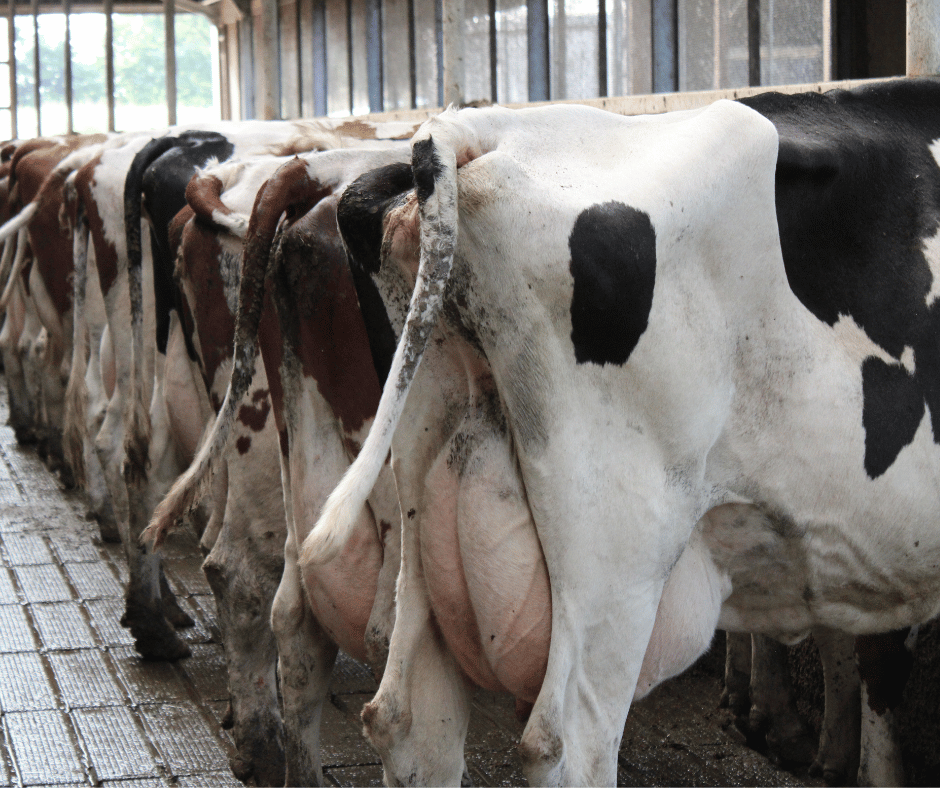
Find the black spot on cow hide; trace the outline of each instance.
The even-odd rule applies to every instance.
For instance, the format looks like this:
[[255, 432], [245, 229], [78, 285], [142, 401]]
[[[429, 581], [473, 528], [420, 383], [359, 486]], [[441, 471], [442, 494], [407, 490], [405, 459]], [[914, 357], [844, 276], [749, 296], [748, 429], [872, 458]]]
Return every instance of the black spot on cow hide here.
[[767, 94], [742, 101], [774, 122], [780, 137], [776, 182], [776, 208], [784, 263], [791, 290], [818, 319], [832, 326], [843, 316], [850, 316], [868, 337], [899, 363], [906, 347], [912, 349], [916, 367], [912, 376], [898, 365], [889, 365], [870, 356], [862, 367], [864, 402], [861, 420], [865, 430], [865, 469], [875, 479], [891, 466], [903, 448], [913, 440], [925, 403], [932, 417], [935, 443], [940, 441], [940, 302], [928, 298], [934, 278], [924, 254], [924, 241], [940, 231], [940, 170], [929, 146], [940, 137], [940, 80], [918, 79], [879, 84], [852, 90], [790, 96]]
[[876, 357], [869, 357], [862, 364], [862, 377], [864, 404], [863, 421], [865, 432], [865, 468], [870, 478], [877, 478], [891, 466], [903, 447], [912, 441], [924, 413], [924, 398], [923, 393], [915, 378], [902, 366], [888, 364]]
[[569, 237], [571, 257], [570, 269], [574, 282], [571, 309], [572, 337], [577, 363], [621, 364], [626, 362], [647, 326], [653, 298], [656, 262], [656, 235], [648, 214], [614, 201], [586, 208], [579, 216]]

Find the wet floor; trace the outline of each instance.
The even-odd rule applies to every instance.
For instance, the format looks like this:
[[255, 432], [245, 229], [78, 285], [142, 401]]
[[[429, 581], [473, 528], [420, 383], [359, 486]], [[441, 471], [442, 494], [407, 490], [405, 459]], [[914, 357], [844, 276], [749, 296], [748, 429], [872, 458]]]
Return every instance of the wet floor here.
[[[225, 668], [210, 589], [201, 570], [201, 557], [193, 534], [174, 535], [165, 550], [168, 580], [196, 625], [180, 632], [192, 646], [193, 656], [173, 664], [142, 662], [133, 650], [131, 637], [119, 624], [126, 567], [120, 546], [101, 542], [95, 523], [86, 521], [81, 495], [64, 491], [31, 450], [18, 447], [10, 428], [0, 428], [0, 786], [97, 785], [133, 788], [164, 786], [241, 786], [229, 770], [233, 741], [221, 724], [227, 697]], [[662, 687], [631, 711], [620, 753], [618, 774], [620, 785], [804, 785], [792, 775], [776, 770], [765, 758], [741, 745], [729, 723], [729, 714], [716, 708], [721, 685], [713, 672], [697, 670]], [[324, 713], [321, 737], [325, 777], [336, 786], [381, 784], [380, 762], [361, 736], [358, 714], [376, 688], [365, 667], [341, 655], [333, 676], [331, 700]], [[466, 748], [468, 768], [476, 785], [525, 785], [515, 745], [521, 732], [510, 698], [478, 692]], [[0, 386], [0, 424], [6, 421], [6, 393]]]

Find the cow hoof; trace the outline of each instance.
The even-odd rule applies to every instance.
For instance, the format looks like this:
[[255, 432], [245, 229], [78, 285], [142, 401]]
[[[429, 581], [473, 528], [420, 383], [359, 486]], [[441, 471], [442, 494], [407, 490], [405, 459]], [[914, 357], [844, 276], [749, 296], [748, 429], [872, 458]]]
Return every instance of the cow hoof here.
[[163, 616], [153, 614], [132, 616], [127, 611], [121, 621], [122, 625], [130, 629], [135, 641], [135, 648], [142, 658], [149, 661], [174, 661], [191, 656], [190, 646], [176, 634], [175, 630]]
[[194, 619], [181, 609], [175, 599], [171, 600], [164, 600], [163, 605], [163, 613], [167, 620], [177, 629], [193, 627], [195, 623]]
[[816, 749], [812, 738], [802, 731], [795, 733], [783, 735], [777, 733], [772, 729], [766, 734], [766, 742], [770, 757], [782, 764], [807, 764], [812, 762]]
[[245, 784], [253, 775], [253, 767], [251, 763], [240, 755], [237, 755], [230, 760], [230, 767], [234, 777]]
[[735, 692], [725, 689], [720, 697], [719, 704], [719, 708], [728, 708], [738, 717], [742, 717], [746, 716], [750, 708], [750, 699], [748, 693]]
[[220, 724], [222, 728], [228, 730], [234, 728], [234, 714], [231, 702], [229, 701], [223, 714]]
[[17, 443], [21, 445], [34, 445], [38, 440], [36, 433], [32, 427], [28, 427], [22, 426], [18, 427], [14, 426], [14, 433]]
[[107, 518], [94, 518], [98, 519], [99, 533], [102, 540], [107, 543], [113, 543], [117, 544], [121, 542], [121, 537], [116, 523], [113, 519]]

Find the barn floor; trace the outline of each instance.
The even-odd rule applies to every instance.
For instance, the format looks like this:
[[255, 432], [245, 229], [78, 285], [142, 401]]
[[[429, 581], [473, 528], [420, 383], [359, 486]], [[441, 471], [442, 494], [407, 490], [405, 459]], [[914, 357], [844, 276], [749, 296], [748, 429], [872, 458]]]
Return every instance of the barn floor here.
[[[0, 776], [0, 785], [20, 786], [81, 784], [146, 788], [161, 786], [241, 786], [227, 768], [234, 744], [220, 723], [227, 695], [224, 659], [214, 618], [214, 605], [194, 536], [176, 536], [166, 548], [168, 578], [197, 625], [182, 632], [192, 646], [194, 656], [174, 664], [143, 662], [136, 656], [129, 633], [119, 625], [126, 568], [120, 546], [101, 542], [96, 524], [85, 519], [81, 495], [64, 491], [33, 451], [18, 446], [9, 427], [0, 427]], [[721, 686], [713, 671], [697, 669], [662, 687], [632, 710], [620, 752], [620, 785], [814, 785], [773, 767], [765, 758], [742, 745], [729, 725], [730, 714], [716, 708]], [[357, 715], [376, 687], [366, 668], [343, 656], [334, 672], [333, 694], [324, 714], [322, 734], [326, 779], [337, 785], [381, 784], [381, 769], [377, 758], [361, 737]], [[477, 785], [525, 785], [514, 745], [521, 730], [510, 699], [479, 692], [466, 748], [471, 775]], [[6, 422], [6, 393], [0, 384], [0, 423]]]

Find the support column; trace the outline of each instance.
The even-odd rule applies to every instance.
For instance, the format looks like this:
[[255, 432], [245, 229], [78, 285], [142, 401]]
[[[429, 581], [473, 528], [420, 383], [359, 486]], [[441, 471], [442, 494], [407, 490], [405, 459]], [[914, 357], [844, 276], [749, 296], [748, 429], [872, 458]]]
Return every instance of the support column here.
[[464, 62], [464, 34], [465, 4], [464, 0], [443, 0], [443, 17], [442, 24], [443, 46], [443, 103], [445, 107], [451, 104], [460, 105], [464, 100], [465, 69]]
[[106, 71], [106, 96], [108, 119], [108, 130], [113, 132], [116, 128], [115, 123], [115, 80], [113, 34], [113, 0], [104, 0], [103, 8], [105, 16], [105, 49]]
[[11, 123], [11, 136], [14, 140], [18, 137], [17, 94], [15, 44], [15, 0], [9, 0], [7, 13], [8, 23], [9, 80]]
[[528, 0], [527, 5], [528, 80], [528, 101], [549, 101], [550, 95], [549, 22], [547, 0]]
[[747, 0], [748, 36], [748, 68], [749, 86], [761, 86], [760, 34], [760, 0]]
[[940, 0], [907, 0], [907, 63], [906, 72], [908, 76], [940, 75]]
[[652, 93], [674, 92], [678, 91], [678, 15], [677, 0], [652, 0], [651, 26], [652, 42]]
[[166, 96], [168, 115], [168, 124], [172, 126], [177, 123], [177, 95], [175, 41], [175, 0], [164, 0], [165, 28], [165, 57], [166, 79]]
[[71, 0], [63, 0], [63, 12], [65, 20], [64, 63], [64, 95], [67, 113], [67, 133], [74, 134], [73, 93], [72, 62], [71, 35], [70, 26]]
[[280, 118], [279, 81], [278, 14], [277, 3], [269, 0], [256, 0], [252, 4], [252, 15], [255, 21], [255, 52], [254, 63], [256, 71], [257, 87], [255, 110], [257, 118], [267, 120]]
[[36, 136], [42, 136], [41, 117], [41, 101], [40, 90], [41, 86], [40, 61], [40, 44], [38, 26], [38, 0], [31, 0], [31, 12], [33, 20], [34, 46], [33, 67], [34, 65], [34, 83], [33, 92], [36, 115]]

